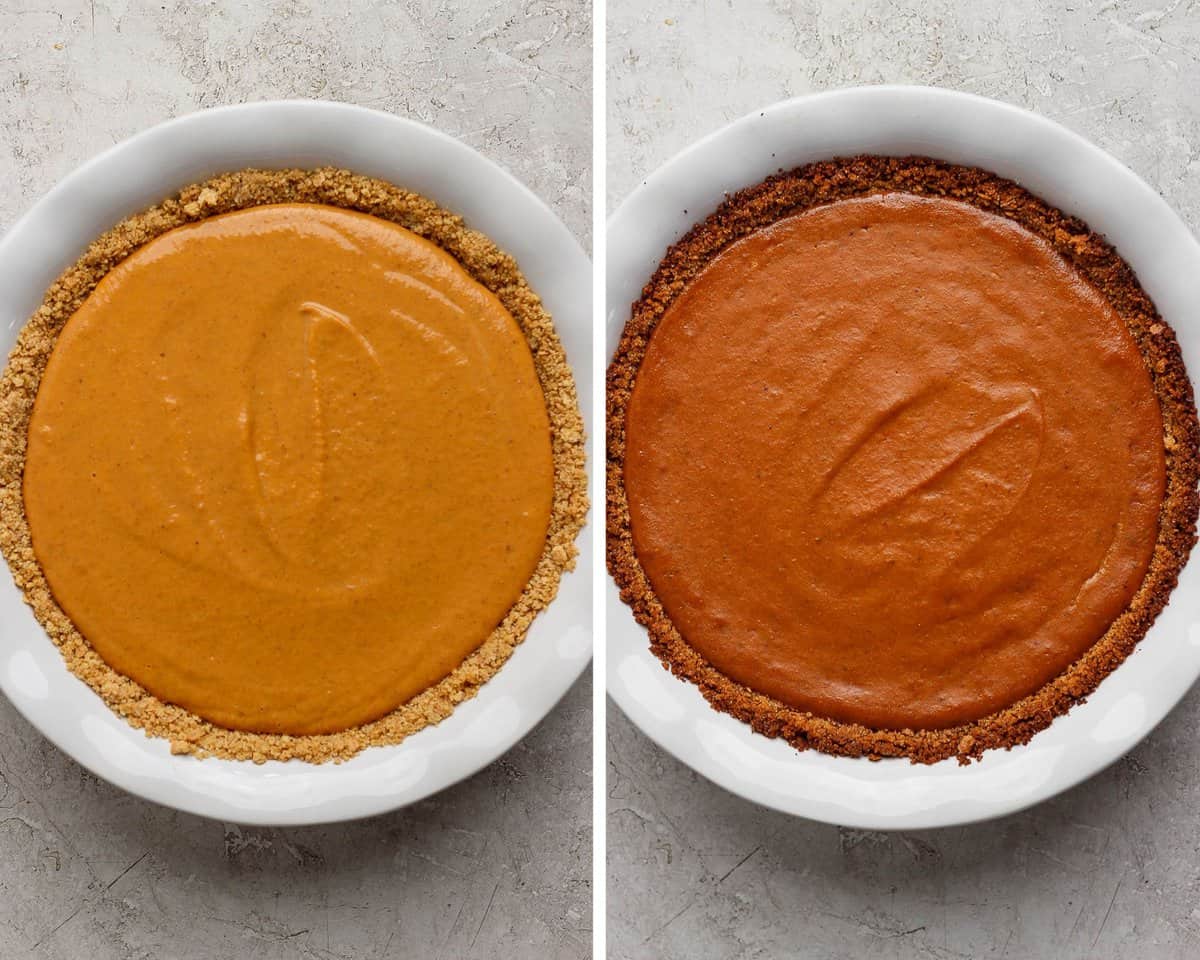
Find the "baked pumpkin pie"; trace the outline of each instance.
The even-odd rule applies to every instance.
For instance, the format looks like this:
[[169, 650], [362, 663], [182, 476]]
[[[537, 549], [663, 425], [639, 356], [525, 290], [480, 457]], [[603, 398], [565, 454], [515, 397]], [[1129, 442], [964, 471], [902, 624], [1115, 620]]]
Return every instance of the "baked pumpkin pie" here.
[[182, 752], [253, 758], [341, 759], [372, 743], [390, 743], [443, 717], [498, 670], [571, 564], [586, 505], [581, 424], [571, 373], [549, 317], [509, 256], [435, 204], [388, 184], [339, 170], [241, 172], [198, 185], [106, 233], [56, 285], [21, 334], [0, 384], [0, 484], [4, 551], [26, 597], [75, 670], [117, 711]]
[[1195, 539], [1198, 428], [1192, 392], [1174, 335], [1116, 251], [1084, 225], [994, 174], [926, 159], [866, 156], [806, 166], [736, 194], [668, 251], [632, 312], [608, 375], [608, 558], [610, 570], [667, 668], [698, 685], [712, 705], [794, 745], [854, 756], [906, 756], [926, 763], [1024, 742], [1086, 696], [1133, 650], [1166, 602]]

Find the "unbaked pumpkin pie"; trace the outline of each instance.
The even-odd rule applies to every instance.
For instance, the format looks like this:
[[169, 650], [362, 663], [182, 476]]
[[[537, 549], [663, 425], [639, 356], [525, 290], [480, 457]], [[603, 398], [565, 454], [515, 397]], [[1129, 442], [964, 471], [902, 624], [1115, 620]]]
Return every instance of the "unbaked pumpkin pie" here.
[[75, 670], [119, 712], [183, 752], [254, 758], [340, 759], [371, 743], [390, 743], [441, 718], [499, 669], [572, 562], [585, 508], [581, 422], [572, 379], [550, 319], [510, 257], [435, 204], [387, 184], [338, 170], [246, 171], [199, 185], [107, 233], [56, 285], [21, 335], [1, 382], [4, 551], [32, 606]]
[[1174, 336], [1117, 252], [1089, 229], [1015, 185], [986, 172], [919, 158], [860, 157], [802, 167], [735, 195], [667, 252], [627, 324], [608, 378], [609, 567], [666, 667], [698, 685], [713, 706], [800, 747], [856, 756], [905, 756], [927, 762], [1023, 743], [1087, 695], [1130, 653], [1164, 605], [1195, 540], [1198, 429], [1192, 391]]

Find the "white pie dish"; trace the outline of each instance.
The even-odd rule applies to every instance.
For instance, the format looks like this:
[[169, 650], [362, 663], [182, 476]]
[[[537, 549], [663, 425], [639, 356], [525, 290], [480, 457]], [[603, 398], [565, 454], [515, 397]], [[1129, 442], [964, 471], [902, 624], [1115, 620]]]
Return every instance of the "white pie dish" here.
[[[5, 356], [49, 285], [103, 231], [183, 187], [217, 173], [252, 167], [343, 167], [411, 189], [454, 211], [512, 255], [552, 315], [575, 376], [585, 419], [590, 413], [591, 353], [591, 265], [580, 245], [550, 210], [517, 180], [468, 146], [417, 122], [354, 106], [315, 101], [263, 102], [205, 111], [168, 121], [121, 143], [77, 169], [48, 193], [0, 239], [0, 306]], [[415, 802], [479, 770], [505, 752], [543, 718], [588, 665], [591, 653], [591, 531], [584, 527], [576, 569], [564, 576], [556, 600], [536, 619], [526, 639], [497, 674], [445, 721], [418, 733], [396, 746], [374, 747], [341, 764], [255, 763], [173, 756], [166, 740], [148, 737], [116, 716], [87, 685], [73, 676], [7, 575], [0, 578], [0, 688], [34, 727], [92, 772], [136, 795], [192, 813], [238, 823], [286, 825], [336, 821], [375, 814]]]
[[[1200, 243], [1150, 186], [1102, 150], [1051, 121], [1003, 103], [928, 87], [869, 87], [835, 91], [783, 102], [752, 113], [683, 151], [648, 177], [610, 218], [608, 226], [607, 356], [612, 356], [630, 308], [670, 244], [715, 209], [727, 193], [758, 183], [774, 172], [818, 160], [858, 154], [921, 155], [986, 169], [1014, 180], [1049, 203], [1079, 217], [1114, 244], [1177, 333], [1188, 370], [1200, 372], [1200, 321], [1194, 277], [1200, 272]], [[608, 691], [620, 707], [650, 738], [707, 778], [749, 800], [796, 815], [864, 829], [913, 829], [958, 824], [1012, 813], [1075, 785], [1126, 753], [1167, 714], [1200, 675], [1200, 562], [1194, 552], [1167, 607], [1135, 651], [1089, 698], [1021, 748], [987, 752], [981, 760], [963, 768], [954, 759], [923, 767], [903, 760], [868, 761], [799, 751], [709, 707], [696, 687], [670, 675], [650, 652], [646, 633], [634, 620], [610, 579], [607, 594]]]

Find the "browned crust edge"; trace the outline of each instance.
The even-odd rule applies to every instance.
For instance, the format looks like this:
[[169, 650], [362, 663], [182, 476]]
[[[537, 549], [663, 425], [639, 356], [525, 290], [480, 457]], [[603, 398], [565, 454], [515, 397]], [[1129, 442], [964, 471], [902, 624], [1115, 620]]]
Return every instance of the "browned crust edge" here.
[[[988, 750], [1023, 744], [1085, 698], [1133, 651], [1166, 603], [1196, 539], [1198, 456], [1200, 436], [1192, 389], [1173, 330], [1160, 317], [1132, 271], [1115, 249], [1084, 223], [1057, 210], [1014, 183], [983, 170], [920, 157], [895, 158], [866, 155], [820, 162], [781, 173], [731, 196], [668, 250], [632, 310], [607, 373], [607, 564], [625, 602], [649, 633], [651, 649], [672, 673], [697, 685], [712, 707], [741, 719], [762, 735], [782, 738], [797, 748], [855, 757], [909, 757], [913, 762], [930, 763], [956, 756], [963, 765]], [[939, 730], [879, 730], [826, 718], [791, 707], [733, 681], [709, 664], [680, 634], [668, 618], [634, 553], [623, 476], [626, 407], [650, 337], [661, 316], [690, 280], [721, 250], [749, 233], [789, 215], [842, 199], [893, 191], [956, 199], [1015, 221], [1047, 241], [1107, 298], [1127, 323], [1147, 363], [1163, 417], [1167, 481], [1156, 546], [1146, 577], [1126, 610], [1085, 654], [1045, 686], [1009, 707], [974, 722]]]
[[[585, 521], [587, 509], [584, 426], [571, 371], [551, 319], [512, 258], [482, 234], [430, 200], [380, 180], [331, 167], [312, 170], [242, 170], [187, 187], [152, 208], [128, 218], [94, 241], [77, 262], [58, 278], [19, 335], [0, 380], [0, 546], [19, 589], [73, 672], [90, 685], [115, 712], [150, 735], [170, 739], [172, 752], [252, 761], [299, 759], [314, 762], [345, 760], [371, 745], [396, 744], [418, 730], [439, 722], [495, 675], [523, 639], [534, 617], [554, 599], [562, 573], [574, 567], [577, 535]], [[518, 322], [529, 343], [550, 419], [554, 473], [553, 502], [545, 546], [526, 588], [497, 628], [447, 677], [377, 721], [334, 734], [297, 736], [249, 733], [220, 728], [179, 707], [162, 702], [105, 663], [56, 604], [33, 550], [21, 492], [28, 424], [42, 373], [63, 325], [107, 272], [140, 246], [176, 227], [228, 211], [280, 202], [322, 203], [365, 213], [397, 223], [437, 244], [462, 264], [473, 278], [495, 294]]]

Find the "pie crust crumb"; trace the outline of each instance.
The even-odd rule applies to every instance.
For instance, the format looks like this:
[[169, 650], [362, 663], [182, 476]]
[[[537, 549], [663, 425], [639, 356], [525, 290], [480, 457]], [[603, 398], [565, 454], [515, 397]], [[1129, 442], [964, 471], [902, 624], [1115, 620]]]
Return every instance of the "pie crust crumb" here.
[[[914, 762], [931, 763], [954, 757], [964, 765], [990, 749], [1021, 745], [1084, 699], [1132, 653], [1166, 603], [1196, 540], [1200, 435], [1192, 389], [1174, 332], [1159, 315], [1129, 266], [1109, 243], [1079, 220], [1051, 207], [1013, 182], [983, 170], [920, 157], [897, 158], [866, 155], [809, 164], [733, 194], [669, 249], [632, 309], [607, 375], [606, 510], [607, 564], [625, 602], [649, 633], [651, 650], [672, 673], [696, 685], [714, 708], [740, 719], [765, 736], [782, 738], [797, 748], [853, 757], [907, 757]], [[736, 682], [709, 664], [680, 634], [666, 614], [634, 552], [623, 475], [626, 409], [648, 342], [660, 318], [686, 285], [721, 251], [739, 239], [782, 218], [834, 201], [889, 192], [955, 199], [1010, 219], [1044, 239], [1102, 294], [1126, 322], [1146, 362], [1162, 414], [1167, 478], [1156, 546], [1147, 574], [1132, 600], [1100, 639], [1054, 680], [1009, 707], [975, 721], [946, 729], [888, 730], [837, 721], [794, 708]]]
[[[457, 216], [428, 199], [385, 182], [338, 168], [307, 170], [241, 170], [190, 186], [155, 206], [121, 222], [93, 242], [74, 265], [60, 276], [20, 333], [0, 380], [0, 547], [29, 606], [61, 652], [70, 671], [89, 685], [113, 711], [149, 735], [169, 739], [171, 753], [261, 762], [269, 760], [343, 761], [370, 746], [396, 744], [415, 732], [439, 722], [495, 675], [523, 639], [534, 618], [555, 598], [562, 573], [573, 568], [578, 551], [574, 542], [588, 511], [585, 465], [585, 433], [573, 377], [550, 316], [512, 258]], [[226, 212], [272, 203], [326, 204], [369, 214], [398, 224], [431, 241], [453, 256], [475, 280], [495, 294], [517, 321], [529, 343], [550, 421], [555, 490], [545, 546], [525, 589], [496, 629], [448, 676], [378, 720], [334, 734], [294, 736], [243, 732], [217, 727], [183, 708], [159, 701], [136, 682], [112, 669], [87, 642], [55, 601], [33, 550], [21, 491], [28, 425], [41, 377], [61, 329], [108, 271], [144, 244], [174, 228]]]

